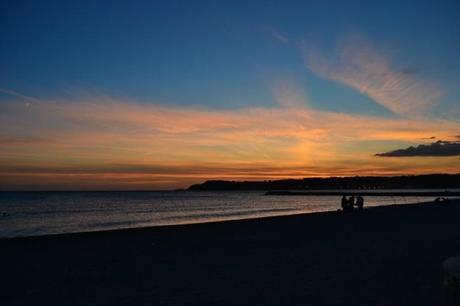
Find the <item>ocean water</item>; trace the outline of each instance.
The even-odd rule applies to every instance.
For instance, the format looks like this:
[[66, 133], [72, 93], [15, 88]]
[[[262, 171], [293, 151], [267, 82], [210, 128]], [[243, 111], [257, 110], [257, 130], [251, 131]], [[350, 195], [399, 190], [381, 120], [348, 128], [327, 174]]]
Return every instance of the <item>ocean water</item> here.
[[[325, 211], [336, 211], [340, 206], [340, 196], [267, 196], [262, 192], [197, 192], [176, 191], [172, 192], [0, 192], [0, 238], [43, 235], [78, 232], [97, 231], [115, 229], [221, 221], [316, 212]], [[365, 206], [371, 206], [432, 201], [433, 197], [370, 197], [365, 197]]]

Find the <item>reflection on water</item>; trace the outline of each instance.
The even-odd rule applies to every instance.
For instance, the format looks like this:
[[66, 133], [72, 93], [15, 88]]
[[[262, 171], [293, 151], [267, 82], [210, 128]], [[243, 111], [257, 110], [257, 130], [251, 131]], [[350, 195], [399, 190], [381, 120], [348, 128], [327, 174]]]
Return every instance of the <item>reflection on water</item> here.
[[[264, 196], [262, 192], [191, 192], [179, 191], [177, 192], [4, 192], [0, 193], [0, 237], [30, 236], [37, 235], [114, 229], [151, 226], [196, 223], [294, 214], [324, 211], [336, 211], [340, 205], [340, 196]], [[411, 203], [423, 201], [433, 201], [432, 197], [427, 198], [419, 197], [365, 197], [365, 206], [385, 205], [399, 203]]]

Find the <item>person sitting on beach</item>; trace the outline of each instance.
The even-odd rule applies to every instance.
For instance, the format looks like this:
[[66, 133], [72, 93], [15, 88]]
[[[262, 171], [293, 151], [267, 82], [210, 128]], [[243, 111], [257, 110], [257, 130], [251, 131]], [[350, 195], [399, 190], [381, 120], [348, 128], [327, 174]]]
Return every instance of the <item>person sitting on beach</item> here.
[[351, 196], [348, 201], [348, 206], [347, 204], [348, 211], [353, 211], [355, 203], [355, 197], [353, 196]]
[[364, 204], [364, 200], [362, 196], [359, 195], [357, 198], [356, 203], [356, 205], [359, 211], [362, 211], [363, 209]]
[[341, 203], [342, 211], [346, 211], [347, 209], [348, 204], [348, 200], [346, 196], [344, 195], [343, 194], [341, 201]]

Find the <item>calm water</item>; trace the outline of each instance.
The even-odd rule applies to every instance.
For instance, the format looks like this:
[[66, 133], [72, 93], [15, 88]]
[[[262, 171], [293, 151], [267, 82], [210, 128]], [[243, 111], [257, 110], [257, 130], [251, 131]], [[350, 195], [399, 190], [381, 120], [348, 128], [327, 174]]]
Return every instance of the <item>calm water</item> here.
[[[340, 197], [334, 196], [264, 196], [262, 192], [0, 192], [0, 237], [10, 237], [107, 230], [112, 229], [193, 223], [262, 217], [324, 211], [335, 211], [339, 207]], [[411, 197], [365, 197], [365, 206], [387, 205], [397, 203], [410, 203], [433, 200], [433, 198]]]

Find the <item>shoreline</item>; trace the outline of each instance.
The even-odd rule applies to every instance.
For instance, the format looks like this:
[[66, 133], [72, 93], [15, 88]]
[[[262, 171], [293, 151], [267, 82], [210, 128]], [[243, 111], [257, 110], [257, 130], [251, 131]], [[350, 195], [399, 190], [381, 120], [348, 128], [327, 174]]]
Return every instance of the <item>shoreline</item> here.
[[162, 227], [139, 228], [110, 231], [17, 238], [0, 240], [0, 259], [3, 264], [0, 282], [0, 296], [6, 305], [245, 305], [367, 305], [418, 306], [439, 305], [442, 298], [442, 263], [446, 258], [460, 255], [460, 233], [457, 229], [460, 212], [460, 200], [453, 200], [449, 203], [436, 204], [432, 203], [402, 204], [372, 207], [361, 213], [344, 213], [324, 212], [233, 221]]
[[[5, 237], [0, 237], [0, 244], [4, 241], [16, 240], [39, 239], [58, 238], [62, 237], [63, 238], [75, 236], [96, 234], [105, 235], [115, 232], [122, 232], [126, 231], [133, 232], [154, 229], [162, 230], [173, 229], [181, 229], [185, 227], [213, 224], [247, 222], [253, 222], [262, 219], [270, 219], [287, 218], [297, 216], [322, 215], [334, 215], [344, 213], [337, 210], [332, 210], [330, 211], [303, 212], [281, 215], [277, 215], [257, 217], [252, 217], [240, 219], [230, 219], [218, 221], [213, 221], [190, 223], [163, 225], [156, 225], [140, 227], [132, 227], [108, 229], [93, 231], [72, 232], [51, 234], [47, 234], [27, 236]], [[400, 203], [366, 207], [363, 212], [354, 211], [354, 212], [347, 212], [343, 214], [356, 214], [365, 213], [372, 210], [384, 207], [392, 207], [418, 205], [427, 205], [434, 204], [432, 201], [428, 202], [424, 202], [404, 203], [405, 204]], [[451, 199], [451, 202], [460, 202], [460, 198]], [[445, 205], [445, 203], [440, 203], [434, 205]], [[339, 209], [339, 205], [337, 205], [337, 209]]]

